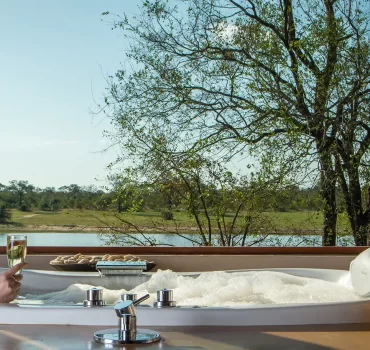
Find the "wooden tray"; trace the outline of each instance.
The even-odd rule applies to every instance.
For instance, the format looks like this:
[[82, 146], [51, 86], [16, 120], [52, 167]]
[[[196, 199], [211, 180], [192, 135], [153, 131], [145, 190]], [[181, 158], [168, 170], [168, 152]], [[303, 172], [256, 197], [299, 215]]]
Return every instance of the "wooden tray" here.
[[96, 269], [96, 263], [84, 264], [57, 264], [53, 263], [53, 264], [50, 263], [51, 266], [60, 271], [82, 272], [97, 272]]
[[[51, 266], [60, 271], [81, 272], [97, 272], [96, 267], [96, 263], [82, 264], [57, 264], [53, 263], [53, 264], [50, 263]], [[151, 271], [156, 265], [155, 263], [147, 263], [147, 268], [143, 271], [146, 272]]]

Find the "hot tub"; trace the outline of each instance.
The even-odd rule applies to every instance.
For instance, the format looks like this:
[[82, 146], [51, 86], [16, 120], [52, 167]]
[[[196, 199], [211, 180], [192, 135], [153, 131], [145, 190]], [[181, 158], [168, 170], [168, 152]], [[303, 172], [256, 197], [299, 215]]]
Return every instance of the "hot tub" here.
[[[139, 327], [161, 326], [235, 326], [280, 325], [332, 324], [349, 323], [370, 323], [370, 298], [361, 298], [360, 300], [322, 303], [308, 303], [261, 305], [248, 305], [241, 308], [229, 307], [207, 307], [187, 306], [159, 309], [147, 306], [137, 306], [137, 318]], [[0, 324], [44, 324], [117, 326], [117, 317], [112, 305], [101, 307], [86, 308], [81, 305], [32, 305], [23, 301], [22, 304], [0, 304]], [[43, 293], [62, 290], [74, 283], [80, 283], [98, 286], [103, 286], [110, 289], [119, 289], [124, 288], [128, 290], [150, 279], [153, 273], [144, 273], [140, 275], [132, 275], [103, 279], [96, 273], [73, 273], [33, 270], [25, 270], [21, 293], [23, 295], [30, 293]], [[290, 269], [236, 270], [226, 272], [231, 273], [250, 271], [272, 271], [285, 273], [291, 275], [318, 279], [335, 283], [339, 285], [351, 287], [350, 271], [314, 269]], [[180, 275], [197, 277], [200, 273], [183, 273]]]

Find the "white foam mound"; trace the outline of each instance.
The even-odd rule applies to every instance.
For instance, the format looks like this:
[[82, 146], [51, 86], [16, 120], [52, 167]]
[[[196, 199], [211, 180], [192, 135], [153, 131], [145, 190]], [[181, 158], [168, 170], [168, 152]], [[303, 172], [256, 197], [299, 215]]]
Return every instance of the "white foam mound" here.
[[[146, 282], [129, 291], [123, 290], [110, 290], [103, 288], [103, 298], [109, 304], [113, 304], [118, 301], [122, 293], [136, 293], [139, 297], [147, 293], [151, 296], [144, 304], [152, 304], [156, 299], [156, 292], [162, 288], [172, 289], [174, 298], [179, 306], [209, 306], [246, 307], [252, 304], [272, 304], [337, 302], [363, 300], [351, 287], [332, 282], [310, 278], [294, 276], [280, 272], [264, 271], [236, 272], [231, 273], [223, 272], [209, 272], [201, 273], [197, 278], [181, 276], [171, 270], [158, 271]], [[86, 291], [93, 286], [79, 284], [75, 284], [62, 291], [40, 295], [26, 295], [26, 302], [32, 300], [36, 303], [49, 304], [81, 303], [86, 297]]]
[[[25, 300], [19, 300], [18, 303], [45, 304], [75, 304], [82, 303], [87, 297], [87, 291], [94, 286], [83, 284], [73, 284], [66, 289], [61, 291], [35, 295], [29, 294], [25, 295]], [[103, 289], [103, 297], [107, 304], [112, 304], [119, 300], [121, 295], [128, 292], [125, 289], [117, 290], [112, 290], [106, 289], [100, 286], [96, 286]]]

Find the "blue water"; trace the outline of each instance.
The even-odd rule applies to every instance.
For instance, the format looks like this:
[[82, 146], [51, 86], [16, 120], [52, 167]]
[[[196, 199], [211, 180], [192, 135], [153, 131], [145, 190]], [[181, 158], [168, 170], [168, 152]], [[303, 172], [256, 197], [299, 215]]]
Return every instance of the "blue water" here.
[[[77, 246], [82, 247], [91, 246], [93, 247], [108, 246], [99, 234], [93, 233], [22, 233], [27, 235], [28, 246]], [[278, 247], [291, 246], [289, 247], [299, 246], [303, 247], [308, 246], [321, 246], [321, 236], [288, 236], [270, 235], [265, 240], [251, 246], [262, 247], [267, 247], [269, 246]], [[169, 246], [177, 246], [190, 247], [195, 245], [191, 241], [173, 234], [146, 234], [147, 238], [154, 239], [158, 245]], [[353, 246], [354, 242], [352, 236], [346, 236], [338, 239], [337, 246]], [[134, 243], [125, 242], [121, 243], [108, 245], [110, 246], [129, 246], [140, 245]], [[0, 233], [0, 245], [6, 246], [6, 233]], [[250, 245], [261, 237], [248, 237], [246, 246]], [[184, 236], [193, 239], [198, 236], [189, 234]]]

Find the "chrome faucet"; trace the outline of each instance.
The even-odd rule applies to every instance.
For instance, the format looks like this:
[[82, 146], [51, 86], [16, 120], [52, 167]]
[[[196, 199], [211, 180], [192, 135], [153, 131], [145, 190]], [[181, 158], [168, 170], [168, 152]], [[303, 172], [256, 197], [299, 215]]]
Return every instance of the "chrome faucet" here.
[[119, 318], [119, 330], [122, 340], [132, 341], [132, 340], [136, 339], [137, 328], [136, 325], [136, 313], [135, 306], [139, 304], [151, 296], [147, 294], [142, 297], [134, 301], [130, 300], [121, 301], [117, 303], [114, 307], [116, 313]]
[[158, 341], [162, 338], [159, 333], [149, 330], [137, 330], [137, 320], [135, 306], [139, 304], [151, 296], [147, 294], [142, 297], [134, 301], [132, 300], [126, 300], [118, 302], [114, 307], [115, 312], [119, 319], [118, 323], [119, 327], [118, 329], [109, 329], [100, 331], [95, 333], [94, 336], [95, 341], [101, 343], [115, 345], [115, 344], [138, 343], [149, 343]]

